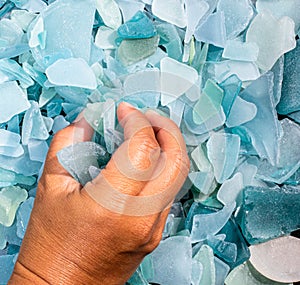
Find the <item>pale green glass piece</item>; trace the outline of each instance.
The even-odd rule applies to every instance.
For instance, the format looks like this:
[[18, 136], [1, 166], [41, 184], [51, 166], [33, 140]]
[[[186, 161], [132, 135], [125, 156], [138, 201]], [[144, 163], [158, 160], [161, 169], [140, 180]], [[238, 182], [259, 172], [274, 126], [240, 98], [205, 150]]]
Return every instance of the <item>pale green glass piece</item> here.
[[190, 238], [186, 236], [174, 236], [162, 241], [159, 245], [151, 254], [153, 262], [153, 267], [154, 273], [153, 278], [150, 279], [149, 282], [157, 283], [167, 285], [190, 285], [191, 281], [192, 265], [192, 248]]
[[21, 184], [31, 186], [36, 182], [36, 178], [32, 176], [25, 176], [21, 174], [18, 174], [12, 171], [7, 170], [2, 168], [0, 168], [0, 187], [4, 187], [13, 186], [19, 184]]
[[212, 193], [213, 192], [215, 188], [211, 186], [215, 185], [214, 176], [213, 170], [209, 172], [190, 172], [188, 176], [189, 179], [193, 185], [193, 189], [195, 189], [200, 192], [204, 194], [204, 195], [208, 195]]
[[[160, 75], [161, 81], [161, 86], [160, 84], [161, 92], [161, 104], [164, 106], [174, 101], [192, 88], [196, 83], [198, 79], [198, 75], [197, 71], [193, 68], [187, 65], [173, 59], [169, 57], [166, 57], [161, 60], [160, 65], [161, 77]], [[196, 98], [191, 94], [193, 100], [194, 102]], [[195, 96], [197, 97], [197, 92]]]
[[10, 187], [2, 188], [0, 192], [0, 224], [4, 225], [4, 226], [8, 227], [12, 225], [15, 218], [16, 212], [20, 204], [21, 203], [26, 200], [28, 195], [26, 190], [16, 186], [12, 186]]
[[116, 30], [122, 23], [122, 17], [121, 12], [116, 1], [112, 0], [96, 0], [96, 7], [105, 25], [111, 28]]
[[184, 8], [184, 4], [182, 0], [167, 0], [163, 1], [157, 0], [153, 0], [152, 3], [152, 11], [153, 15], [167, 22], [182, 28], [186, 27], [187, 23], [187, 18], [186, 13]]
[[97, 86], [96, 76], [92, 70], [88, 65], [84, 59], [78, 58], [71, 58], [67, 59], [60, 59], [51, 65], [46, 69], [46, 74], [49, 82], [55, 85], [64, 86], [69, 86], [83, 88], [91, 89], [95, 89]]
[[239, 285], [243, 284], [252, 285], [282, 285], [284, 284], [289, 285], [293, 285], [291, 284], [283, 283], [279, 283], [275, 281], [268, 279], [256, 271], [253, 267], [249, 262], [247, 262], [237, 267], [232, 271], [230, 272], [225, 281], [225, 285]]
[[258, 57], [259, 49], [256, 43], [248, 42], [244, 42], [234, 39], [236, 40], [229, 40], [227, 41], [223, 52], [222, 57], [228, 59], [240, 61], [247, 61], [254, 62], [256, 61]]
[[158, 36], [154, 36], [154, 37], [146, 39], [135, 39], [123, 40], [121, 44], [118, 49], [118, 57], [120, 61], [121, 61], [123, 65], [128, 66], [138, 62], [149, 57], [154, 54], [158, 46], [159, 41], [159, 37]]
[[1, 100], [0, 109], [0, 123], [6, 122], [10, 120], [12, 117], [25, 111], [30, 108], [30, 104], [25, 93], [24, 92], [18, 85], [16, 81], [9, 81], [11, 82], [7, 82], [0, 84], [0, 102]]
[[240, 137], [237, 135], [226, 133], [213, 133], [209, 139], [207, 143], [207, 148], [208, 158], [212, 165], [214, 170], [214, 174], [218, 182], [222, 183], [231, 176], [236, 166], [239, 153], [240, 149]]
[[198, 261], [202, 264], [203, 271], [202, 272], [202, 277], [200, 281], [197, 285], [205, 285], [210, 284], [214, 285], [216, 280], [215, 275], [216, 273], [213, 250], [207, 245], [202, 245], [198, 252], [197, 251], [196, 255], [192, 258]]
[[192, 267], [191, 284], [194, 285], [199, 285], [201, 281], [203, 272], [203, 266], [201, 262], [197, 260], [193, 259], [192, 263]]
[[207, 157], [207, 155], [205, 151], [204, 150], [204, 145], [201, 144], [195, 148], [191, 154], [191, 157], [196, 165], [199, 171], [206, 172], [211, 171], [212, 167]]
[[249, 0], [219, 0], [217, 7], [217, 11], [221, 11], [224, 13], [225, 19], [226, 35], [228, 39], [233, 39], [246, 29], [254, 14], [252, 6]]
[[215, 265], [216, 278], [215, 285], [224, 285], [225, 280], [230, 270], [230, 267], [224, 262], [218, 258], [216, 257], [214, 257]]
[[292, 19], [284, 17], [278, 20], [272, 15], [270, 11], [264, 11], [258, 14], [251, 23], [247, 31], [246, 38], [246, 42], [256, 43], [259, 48], [259, 52], [257, 62], [258, 66], [263, 70], [267, 71], [271, 69], [278, 59], [285, 53], [295, 48], [296, 47], [295, 34], [295, 25]]

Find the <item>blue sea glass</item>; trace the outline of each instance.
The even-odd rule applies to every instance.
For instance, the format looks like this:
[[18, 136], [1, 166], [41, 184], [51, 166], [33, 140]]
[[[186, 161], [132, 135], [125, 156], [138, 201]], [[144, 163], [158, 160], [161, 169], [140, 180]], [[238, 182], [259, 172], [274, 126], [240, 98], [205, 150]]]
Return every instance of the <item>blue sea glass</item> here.
[[35, 199], [31, 197], [21, 204], [17, 212], [16, 219], [17, 217], [17, 224], [16, 222], [17, 228], [17, 236], [22, 239], [24, 238], [25, 232], [26, 231], [30, 216], [33, 206], [34, 200]]
[[230, 267], [224, 262], [218, 258], [216, 257], [214, 257], [215, 267], [215, 272], [216, 276], [215, 281], [215, 285], [224, 285], [225, 280], [230, 270]]
[[129, 21], [137, 12], [142, 11], [143, 11], [145, 7], [145, 3], [133, 1], [131, 0], [130, 1], [126, 0], [118, 0], [118, 5], [120, 10], [121, 10], [123, 18], [123, 21]]
[[0, 256], [0, 283], [3, 284], [7, 284], [7, 283], [9, 280], [13, 271], [15, 263], [16, 255], [2, 255], [4, 256]]
[[31, 186], [36, 182], [36, 178], [32, 176], [25, 176], [21, 174], [18, 174], [12, 171], [7, 170], [2, 168], [0, 168], [0, 187], [14, 186], [15, 185], [19, 184]]

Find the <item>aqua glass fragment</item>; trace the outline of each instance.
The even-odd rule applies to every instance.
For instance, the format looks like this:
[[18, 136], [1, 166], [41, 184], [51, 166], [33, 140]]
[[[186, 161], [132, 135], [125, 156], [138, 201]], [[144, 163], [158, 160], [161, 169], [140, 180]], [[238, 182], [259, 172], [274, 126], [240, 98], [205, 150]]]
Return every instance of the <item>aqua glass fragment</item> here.
[[9, 81], [11, 82], [7, 82], [0, 84], [0, 98], [1, 102], [0, 109], [0, 123], [6, 122], [10, 120], [12, 117], [25, 111], [30, 107], [30, 104], [25, 93], [24, 92], [18, 85], [16, 81]]
[[213, 133], [209, 139], [207, 144], [208, 158], [213, 166], [214, 172], [216, 179], [219, 183], [222, 183], [231, 176], [236, 166], [240, 148], [240, 140], [239, 136], [233, 134], [225, 133]]
[[30, 216], [33, 206], [34, 200], [35, 199], [31, 197], [21, 204], [17, 212], [16, 219], [17, 217], [17, 236], [22, 239], [23, 239], [26, 231]]
[[225, 19], [226, 35], [228, 39], [233, 39], [246, 29], [254, 14], [252, 6], [249, 0], [219, 0], [217, 7], [217, 11], [223, 12]]
[[[117, 29], [122, 23], [122, 17], [121, 12], [116, 1], [112, 0], [96, 0], [96, 7], [105, 25], [113, 29]], [[94, 17], [90, 17], [91, 20]]]
[[196, 254], [193, 258], [195, 260], [201, 263], [202, 265], [202, 272], [201, 279], [198, 285], [215, 284], [215, 277], [216, 273], [213, 250], [207, 245], [202, 245], [198, 252]]
[[197, 41], [200, 41], [211, 44], [218, 47], [224, 47], [226, 42], [226, 33], [225, 20], [225, 16], [223, 11], [218, 11], [208, 16], [208, 18], [198, 26], [195, 32], [195, 37]]
[[63, 100], [61, 99], [53, 99], [52, 101], [47, 104], [46, 109], [48, 118], [55, 117], [59, 115], [61, 113], [62, 109], [62, 104]]
[[28, 144], [28, 148], [30, 159], [30, 160], [35, 161], [44, 162], [46, 158], [47, 154], [49, 148], [47, 142], [42, 140], [30, 140]]
[[[59, 0], [52, 3], [44, 10], [40, 14], [34, 21], [29, 29], [28, 35], [30, 40], [32, 35], [30, 31], [34, 30], [39, 23], [43, 23], [46, 35], [44, 47], [39, 45], [31, 49], [33, 56], [40, 67], [44, 69], [46, 68], [60, 58], [68, 58], [70, 57], [81, 58], [87, 62], [89, 62], [91, 50], [91, 36], [94, 19], [95, 9], [95, 2], [90, 0], [78, 1], [70, 0], [64, 1]], [[105, 1], [97, 1], [101, 3]], [[77, 38], [79, 34], [81, 38]], [[82, 19], [79, 22], [78, 19]]]
[[13, 186], [19, 184], [31, 186], [36, 182], [36, 178], [32, 176], [25, 176], [21, 174], [18, 174], [12, 171], [1, 168], [0, 169], [0, 187], [4, 187]]
[[58, 132], [58, 131], [63, 129], [69, 125], [71, 124], [61, 115], [60, 115], [54, 118], [54, 120], [52, 130], [54, 134]]
[[300, 144], [300, 126], [292, 121], [288, 119], [284, 119], [280, 121], [282, 129], [282, 134], [280, 138], [278, 154], [276, 164], [273, 166], [265, 160], [261, 161], [258, 165], [258, 170], [256, 176], [257, 177], [265, 181], [274, 182], [278, 184], [282, 184], [286, 180], [294, 173], [297, 171], [300, 166], [300, 155], [297, 149], [294, 148], [294, 146]]
[[274, 101], [276, 106], [279, 102], [281, 98], [282, 92], [283, 77], [284, 67], [284, 56], [283, 56], [279, 58], [273, 67], [271, 71], [273, 72], [274, 76], [274, 86], [273, 90], [274, 94]]
[[37, 15], [33, 13], [26, 10], [13, 10], [10, 15], [12, 21], [18, 25], [26, 32], [29, 25], [36, 16]]
[[208, 172], [212, 170], [212, 167], [207, 157], [207, 155], [203, 144], [201, 144], [195, 148], [191, 154], [191, 157], [193, 161], [196, 165], [198, 170], [204, 172]]
[[288, 53], [284, 57], [284, 69], [282, 85], [282, 93], [280, 101], [277, 106], [277, 110], [279, 114], [287, 114], [298, 111], [300, 110], [300, 106], [299, 99], [300, 98], [299, 93], [300, 80], [298, 75], [300, 71], [299, 65], [297, 59], [300, 55], [300, 43], [298, 39], [296, 48]]
[[145, 4], [143, 3], [130, 0], [118, 0], [118, 5], [122, 13], [123, 19], [125, 22], [130, 20], [137, 12], [142, 11], [144, 10], [145, 6]]
[[275, 111], [273, 91], [273, 73], [269, 72], [250, 84], [245, 90], [240, 93], [240, 97], [245, 100], [256, 105], [257, 111], [255, 118], [241, 126], [247, 133], [251, 140], [253, 146], [261, 158], [265, 158], [269, 160], [271, 164], [275, 164], [278, 149], [280, 133], [279, 126], [279, 122]]
[[117, 38], [117, 33], [114, 29], [104, 26], [100, 26], [95, 37], [95, 45], [100, 48], [105, 49], [114, 49], [117, 47], [115, 43], [115, 41]]
[[[151, 254], [153, 262], [153, 266], [154, 274], [153, 278], [149, 280], [150, 282], [168, 285], [190, 285], [191, 281], [192, 265], [192, 248], [190, 238], [185, 236], [174, 236], [162, 241], [159, 245]], [[172, 250], [176, 247], [176, 251]]]
[[295, 186], [300, 185], [300, 167], [296, 172], [285, 181], [284, 180], [284, 184]]
[[55, 89], [53, 88], [48, 88], [50, 89], [43, 88], [39, 98], [39, 107], [41, 108], [46, 105], [49, 101], [55, 97], [56, 93]]
[[278, 20], [274, 18], [270, 11], [266, 10], [257, 15], [251, 23], [247, 31], [246, 38], [246, 42], [256, 43], [259, 48], [259, 52], [257, 61], [257, 65], [263, 70], [267, 71], [271, 69], [278, 59], [285, 53], [295, 48], [296, 47], [295, 34], [295, 30], [294, 32], [295, 25], [292, 19], [285, 17]]
[[157, 0], [153, 0], [152, 3], [152, 11], [153, 15], [169, 23], [177, 26], [181, 28], [182, 28], [186, 27], [187, 23], [187, 17], [183, 1], [179, 0], [167, 0], [163, 1]]
[[7, 227], [6, 227], [1, 224], [0, 225], [0, 237], [1, 243], [7, 250], [7, 254], [8, 252], [8, 247], [11, 246], [20, 246], [22, 242], [22, 238], [21, 240], [17, 235], [17, 230], [16, 219], [15, 221], [11, 226]]
[[83, 142], [81, 143], [77, 143], [66, 148], [65, 148], [57, 153], [58, 160], [62, 165], [73, 177], [75, 179], [83, 185], [92, 180], [89, 171], [89, 167], [92, 166], [99, 168], [101, 166], [106, 164], [110, 158], [108, 154], [102, 146], [92, 142]]
[[225, 280], [230, 270], [230, 267], [224, 262], [218, 258], [216, 257], [214, 257], [215, 265], [215, 270], [216, 276], [215, 285], [224, 285]]
[[196, 285], [200, 284], [200, 282], [202, 278], [203, 270], [203, 266], [201, 262], [197, 260], [193, 259], [192, 264], [192, 270], [191, 281], [191, 285]]
[[254, 62], [256, 61], [258, 57], [259, 49], [256, 43], [248, 42], [244, 42], [234, 39], [236, 40], [229, 40], [227, 41], [222, 55], [224, 57], [223, 58], [240, 61], [247, 61]]
[[138, 62], [149, 57], [154, 54], [158, 46], [159, 38], [158, 36], [154, 36], [154, 37], [146, 39], [133, 39], [123, 40], [118, 49], [118, 57], [122, 64], [126, 66], [128, 66]]
[[21, 43], [24, 34], [22, 30], [22, 29], [11, 20], [9, 19], [4, 18], [0, 20], [0, 40], [1, 38], [0, 44], [0, 48], [8, 48]]
[[170, 119], [177, 124], [178, 127], [180, 127], [182, 120], [185, 104], [182, 100], [178, 99], [168, 104], [167, 107], [169, 108], [170, 114]]
[[231, 110], [233, 103], [241, 90], [242, 84], [241, 80], [235, 75], [232, 75], [218, 85], [223, 89], [224, 93], [222, 104], [223, 110], [226, 116], [227, 118]]
[[26, 200], [27, 196], [28, 196], [27, 191], [17, 186], [9, 186], [11, 187], [2, 188], [0, 192], [0, 224], [4, 225], [4, 226], [8, 227], [12, 225], [15, 218], [16, 212], [19, 205], [21, 203]]
[[16, 257], [16, 255], [2, 255], [4, 256], [0, 256], [0, 283], [3, 284], [7, 284], [10, 278], [13, 271], [15, 265], [14, 261]]
[[299, 228], [300, 222], [300, 218], [299, 214], [300, 208], [300, 192], [299, 188], [290, 186], [284, 186], [281, 188], [275, 188], [271, 189], [267, 188], [247, 186], [243, 191], [243, 204], [238, 216], [240, 225], [243, 232], [244, 236], [250, 244], [257, 244], [284, 235], [286, 235]]
[[214, 213], [206, 214], [197, 214], [193, 216], [193, 223], [191, 233], [191, 240], [193, 243], [205, 240], [206, 239], [211, 235], [214, 235], [220, 231], [227, 222], [231, 216], [235, 208], [235, 203], [233, 203], [229, 205], [226, 205], [220, 210]]
[[118, 35], [120, 39], [137, 39], [150, 38], [156, 35], [156, 31], [153, 25], [151, 20], [145, 15], [145, 13], [138, 11], [133, 17], [118, 28]]
[[39, 84], [39, 85], [44, 86], [47, 79], [47, 78], [44, 73], [36, 69], [27, 62], [24, 62], [22, 66], [25, 72]]
[[214, 188], [213, 186], [215, 181], [214, 180], [214, 176], [213, 171], [209, 171], [211, 172], [190, 172], [188, 176], [189, 179], [193, 185], [193, 189], [195, 189], [200, 192], [206, 195], [207, 195], [211, 194], [214, 190]]
[[20, 134], [20, 126], [19, 128], [20, 122], [19, 117], [20, 116], [16, 115], [9, 121], [8, 120], [7, 126], [7, 130], [11, 132], [13, 132], [17, 134]]

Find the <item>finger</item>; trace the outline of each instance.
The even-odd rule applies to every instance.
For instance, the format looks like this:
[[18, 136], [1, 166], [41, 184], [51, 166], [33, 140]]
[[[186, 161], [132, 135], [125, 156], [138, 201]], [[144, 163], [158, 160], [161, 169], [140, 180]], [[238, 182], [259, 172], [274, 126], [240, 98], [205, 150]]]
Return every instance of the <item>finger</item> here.
[[84, 118], [82, 112], [75, 120], [72, 124], [56, 133], [52, 140], [47, 156], [45, 163], [43, 174], [40, 180], [40, 185], [43, 185], [44, 188], [50, 191], [57, 189], [63, 189], [66, 191], [72, 191], [76, 188], [80, 187], [80, 185], [63, 167], [59, 162], [57, 157], [57, 153], [66, 147], [74, 144], [79, 142], [90, 141], [93, 135], [94, 131]]

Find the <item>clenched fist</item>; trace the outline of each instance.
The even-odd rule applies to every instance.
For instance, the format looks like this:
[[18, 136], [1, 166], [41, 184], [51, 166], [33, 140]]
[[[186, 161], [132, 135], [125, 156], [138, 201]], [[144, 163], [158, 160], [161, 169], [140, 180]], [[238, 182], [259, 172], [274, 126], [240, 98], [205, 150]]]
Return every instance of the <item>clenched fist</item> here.
[[124, 102], [118, 107], [118, 119], [124, 130], [125, 141], [116, 151], [107, 165], [96, 178], [83, 187], [69, 175], [59, 163], [56, 155], [58, 151], [74, 143], [92, 140], [93, 130], [81, 115], [73, 124], [56, 134], [51, 144], [46, 161], [44, 171], [39, 183], [35, 202], [28, 227], [14, 271], [9, 284], [80, 284], [123, 285], [133, 273], [146, 254], [154, 250], [159, 244], [171, 203], [185, 181], [189, 168], [189, 162], [183, 138], [177, 126], [170, 120], [150, 110], [144, 114]]

